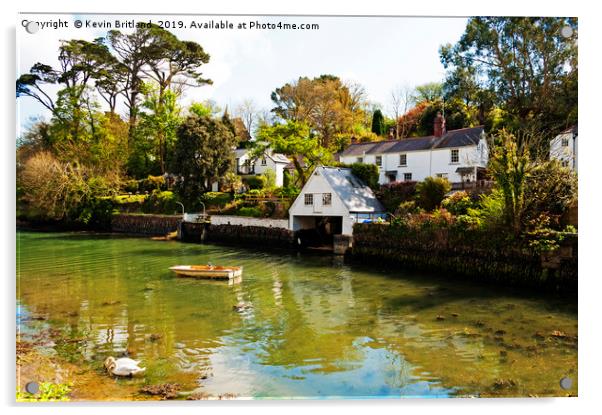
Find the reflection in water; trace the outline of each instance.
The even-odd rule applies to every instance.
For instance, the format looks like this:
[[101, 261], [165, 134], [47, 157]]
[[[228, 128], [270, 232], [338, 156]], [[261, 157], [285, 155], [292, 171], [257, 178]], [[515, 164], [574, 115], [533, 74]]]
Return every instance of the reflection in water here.
[[[232, 393], [242, 397], [352, 397], [441, 396], [475, 394], [544, 395], [560, 394], [558, 379], [567, 374], [576, 380], [577, 361], [576, 340], [577, 325], [575, 305], [551, 299], [534, 299], [418, 275], [383, 272], [349, 266], [325, 256], [293, 254], [284, 251], [272, 253], [227, 247], [151, 241], [146, 239], [80, 234], [19, 233], [18, 298], [34, 315], [46, 317], [48, 323], [75, 338], [88, 339], [69, 352], [70, 359], [98, 367], [107, 355], [127, 355], [142, 360], [147, 369], [144, 383], [178, 382], [186, 390], [200, 390], [213, 395]], [[209, 263], [244, 266], [243, 280], [237, 284], [175, 277], [167, 268], [173, 264]], [[496, 386], [498, 379], [514, 379], [514, 390], [505, 390]], [[548, 336], [554, 330], [568, 334], [564, 340]]]

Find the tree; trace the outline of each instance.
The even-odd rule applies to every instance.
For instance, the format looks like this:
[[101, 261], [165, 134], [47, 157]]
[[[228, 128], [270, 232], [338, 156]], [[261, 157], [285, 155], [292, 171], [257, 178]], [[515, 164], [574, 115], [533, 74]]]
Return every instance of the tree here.
[[120, 71], [122, 74], [118, 81], [123, 84], [119, 91], [124, 96], [126, 105], [128, 109], [128, 118], [130, 143], [134, 141], [135, 131], [139, 109], [140, 97], [142, 93], [141, 89], [144, 81], [142, 71], [148, 60], [148, 49], [152, 41], [152, 37], [150, 32], [144, 28], [139, 28], [130, 34], [125, 34], [117, 30], [109, 31], [107, 35], [107, 42], [116, 53], [116, 57], [120, 65]]
[[518, 141], [514, 135], [503, 129], [494, 139], [494, 143], [488, 169], [496, 184], [503, 196], [504, 202], [504, 218], [505, 222], [516, 236], [520, 234], [523, 228], [526, 205], [525, 191], [527, 181], [531, 174], [533, 167], [529, 157], [529, 152], [526, 146], [519, 147]]
[[336, 134], [346, 132], [358, 121], [363, 119], [364, 115], [362, 107], [364, 98], [363, 88], [355, 84], [344, 84], [338, 77], [331, 75], [324, 75], [311, 79], [302, 76], [296, 81], [288, 83], [272, 92], [271, 98], [275, 105], [272, 110], [281, 120], [306, 123], [317, 133], [318, 142], [322, 147], [330, 148]]
[[[487, 99], [492, 99], [494, 104], [507, 112], [514, 130], [529, 129], [541, 138], [538, 146], [547, 146], [549, 138], [555, 135], [562, 129], [576, 122], [577, 110], [577, 47], [576, 42], [577, 18], [533, 17], [478, 17], [469, 19], [466, 30], [457, 44], [442, 46], [440, 50], [441, 61], [448, 70], [447, 88], [454, 90], [456, 94], [467, 96], [473, 101], [477, 88], [488, 91]], [[573, 28], [573, 36], [567, 37], [562, 36], [562, 29], [565, 25]], [[483, 106], [487, 106], [486, 100], [481, 98]]]
[[443, 85], [438, 82], [432, 82], [417, 86], [415, 89], [414, 102], [418, 104], [422, 102], [432, 102], [436, 100], [440, 100], [443, 94]]
[[85, 203], [96, 196], [110, 195], [117, 190], [119, 183], [115, 176], [111, 177], [99, 177], [94, 170], [75, 162], [64, 162], [59, 160], [49, 152], [43, 150], [26, 160], [18, 178], [19, 185], [23, 190], [23, 200], [37, 213], [45, 218], [58, 219], [65, 219], [72, 212], [76, 211]]
[[[280, 124], [275, 124], [271, 126], [265, 125], [260, 126], [257, 135], [258, 143], [253, 153], [255, 155], [263, 154], [268, 147], [275, 152], [281, 153], [291, 157], [298, 177], [298, 181], [297, 185], [302, 186], [307, 180], [307, 172], [315, 166], [326, 163], [332, 159], [331, 155], [326, 149], [319, 145], [318, 139], [311, 131], [310, 127], [303, 122], [287, 121], [286, 123]], [[303, 156], [304, 166], [300, 161], [299, 156]]]
[[175, 188], [183, 201], [191, 207], [195, 208], [200, 196], [211, 188], [211, 184], [217, 181], [227, 173], [232, 167], [234, 162], [232, 149], [235, 145], [235, 137], [231, 130], [220, 120], [205, 116], [201, 117], [194, 115], [187, 117], [177, 130], [177, 139], [174, 150], [174, 155], [171, 171], [181, 177]]
[[29, 73], [21, 75], [16, 82], [16, 97], [29, 96], [37, 101], [54, 114], [55, 108], [54, 101], [49, 94], [44, 91], [44, 86], [56, 84], [60, 74], [50, 66], [41, 63], [37, 63], [32, 66]]
[[391, 108], [395, 123], [395, 139], [407, 137], [411, 128], [406, 119], [402, 119], [402, 115], [406, 114], [410, 108], [410, 106], [413, 101], [413, 89], [406, 85], [402, 86], [398, 86], [391, 91]]
[[189, 113], [195, 115], [199, 117], [216, 117], [218, 113], [222, 111], [221, 107], [213, 100], [206, 100], [202, 102], [193, 102], [188, 108]]
[[373, 114], [372, 121], [371, 131], [375, 134], [379, 136], [381, 136], [385, 135], [385, 121], [382, 113], [380, 109], [376, 109]]
[[171, 154], [176, 137], [176, 132], [180, 122], [180, 108], [177, 103], [177, 97], [175, 93], [169, 90], [165, 91], [161, 97], [159, 94], [158, 87], [148, 84], [144, 84], [142, 90], [146, 98], [143, 104], [143, 111], [141, 114], [141, 133], [147, 138], [153, 139], [157, 157], [159, 161], [159, 166], [161, 174], [166, 173], [167, 159], [168, 155]]
[[247, 132], [252, 135], [257, 125], [258, 120], [259, 116], [256, 104], [252, 99], [245, 99], [236, 107], [235, 114], [242, 122]]
[[525, 190], [525, 221], [527, 225], [531, 222], [535, 221], [543, 214], [553, 217], [558, 218], [565, 213], [567, 209], [574, 205], [577, 201], [578, 184], [576, 173], [570, 169], [562, 166], [558, 160], [548, 160], [548, 161], [537, 163], [533, 168], [527, 180]]
[[416, 188], [418, 205], [427, 211], [431, 211], [440, 206], [446, 195], [451, 189], [451, 185], [446, 178], [434, 177], [427, 177], [424, 181], [417, 183]]

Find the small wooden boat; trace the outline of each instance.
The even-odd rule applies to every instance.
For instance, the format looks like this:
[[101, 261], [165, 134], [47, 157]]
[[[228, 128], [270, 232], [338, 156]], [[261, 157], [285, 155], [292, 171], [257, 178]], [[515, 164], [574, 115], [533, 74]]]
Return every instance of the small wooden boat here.
[[243, 276], [242, 275], [242, 267], [234, 267], [207, 265], [179, 265], [168, 268], [173, 271], [179, 276], [203, 278], [226, 279], [231, 279]]

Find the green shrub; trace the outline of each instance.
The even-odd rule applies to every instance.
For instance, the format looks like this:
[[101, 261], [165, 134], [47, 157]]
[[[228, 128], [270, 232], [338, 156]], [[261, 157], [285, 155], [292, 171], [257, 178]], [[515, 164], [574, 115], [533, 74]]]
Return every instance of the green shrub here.
[[416, 187], [417, 195], [417, 201], [419, 206], [428, 211], [431, 211], [440, 206], [447, 193], [451, 190], [451, 186], [449, 182], [446, 178], [434, 177], [428, 177], [422, 182], [418, 183]]
[[463, 191], [459, 191], [454, 193], [448, 197], [443, 200], [442, 206], [453, 214], [456, 215], [465, 215], [469, 208], [473, 207], [473, 202], [470, 196], [467, 192]]
[[300, 191], [300, 189], [296, 187], [292, 186], [286, 186], [288, 187], [283, 187], [276, 189], [272, 194], [276, 197], [281, 197], [285, 198], [294, 199], [299, 195]]
[[146, 200], [148, 196], [146, 195], [118, 195], [120, 196], [115, 196], [111, 198], [114, 204], [118, 205], [135, 204], [142, 204]]
[[139, 182], [136, 180], [127, 180], [125, 183], [123, 190], [126, 192], [136, 193], [139, 189]]
[[254, 206], [252, 207], [242, 207], [238, 209], [237, 213], [239, 216], [254, 217], [262, 217], [263, 213], [260, 207]]
[[253, 176], [245, 177], [242, 179], [244, 184], [251, 190], [262, 189], [264, 188], [266, 184], [264, 176], [259, 175], [257, 176]]
[[284, 170], [283, 175], [283, 187], [286, 188], [287, 188], [293, 184], [293, 181], [291, 175], [288, 170]]
[[405, 181], [403, 182], [397, 182], [381, 185], [379, 189], [375, 192], [377, 197], [389, 212], [395, 212], [401, 203], [412, 200], [415, 196], [417, 183], [414, 181]]
[[410, 214], [417, 213], [419, 213], [419, 209], [416, 205], [415, 201], [404, 201], [406, 202], [401, 202], [395, 211], [395, 216], [406, 216]]
[[173, 214], [177, 212], [181, 209], [177, 203], [177, 199], [173, 192], [169, 191], [161, 191], [155, 190], [148, 196], [142, 206], [142, 213], [167, 214]]
[[70, 216], [74, 222], [82, 224], [91, 229], [98, 230], [109, 230], [111, 225], [111, 220], [114, 207], [112, 200], [105, 198], [91, 198], [77, 206], [70, 214]]
[[276, 187], [276, 174], [273, 170], [269, 169], [268, 169], [262, 174], [264, 181], [264, 187], [268, 189], [272, 189]]
[[225, 206], [229, 202], [232, 200], [232, 196], [228, 193], [218, 192], [207, 192], [202, 196], [201, 200], [205, 203], [207, 207], [217, 207], [221, 208]]
[[258, 189], [251, 189], [245, 193], [246, 196], [255, 197], [262, 197], [264, 196], [264, 192], [262, 190]]
[[467, 215], [478, 218], [480, 219], [483, 226], [490, 228], [497, 228], [504, 224], [504, 201], [503, 194], [498, 190], [494, 190], [490, 193], [481, 195], [476, 207], [467, 209]]
[[145, 179], [141, 180], [139, 186], [142, 190], [150, 192], [157, 190], [164, 190], [166, 182], [164, 176], [154, 176], [150, 175]]

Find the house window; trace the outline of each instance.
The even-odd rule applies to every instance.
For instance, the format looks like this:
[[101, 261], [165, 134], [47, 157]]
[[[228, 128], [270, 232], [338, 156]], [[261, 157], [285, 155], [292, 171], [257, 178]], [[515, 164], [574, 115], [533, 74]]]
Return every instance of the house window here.
[[267, 164], [267, 161], [265, 157], [263, 157], [261, 161], [261, 165], [264, 166], [268, 165]]
[[566, 138], [562, 138], [561, 143], [562, 146], [564, 147], [568, 147], [569, 143], [569, 139], [565, 137]]
[[562, 160], [561, 163], [562, 167], [568, 167], [569, 163], [568, 160]]
[[380, 167], [381, 165], [382, 167], [382, 156], [376, 156], [375, 161], [376, 159], [376, 165]]
[[313, 194], [311, 193], [306, 193], [304, 196], [304, 205], [308, 206], [313, 205]]
[[407, 154], [400, 154], [399, 161], [399, 165], [402, 166], [407, 166]]
[[357, 163], [363, 163], [363, 157], [358, 157], [357, 159]]
[[448, 177], [448, 173], [438, 173], [437, 172], [436, 177], [442, 178], [446, 178]]
[[412, 173], [404, 173], [404, 181], [411, 181], [412, 179]]
[[325, 206], [330, 206], [332, 203], [332, 194], [330, 193], [324, 193], [322, 196], [322, 204]]
[[452, 149], [451, 152], [451, 163], [459, 163], [459, 150], [457, 149]]

